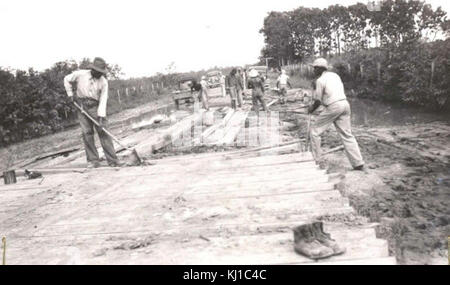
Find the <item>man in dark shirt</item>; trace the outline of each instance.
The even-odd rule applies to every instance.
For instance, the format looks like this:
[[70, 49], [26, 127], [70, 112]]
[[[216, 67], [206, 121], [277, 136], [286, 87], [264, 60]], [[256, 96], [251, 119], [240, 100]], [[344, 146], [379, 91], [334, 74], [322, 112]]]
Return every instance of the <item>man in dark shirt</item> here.
[[248, 88], [253, 90], [252, 91], [252, 99], [253, 107], [257, 115], [259, 116], [259, 109], [258, 102], [260, 102], [262, 106], [264, 111], [267, 111], [267, 107], [264, 98], [263, 99], [264, 93], [264, 80], [259, 74], [257, 70], [253, 69], [249, 72]]
[[243, 101], [241, 92], [239, 91], [243, 89], [243, 88], [241, 79], [237, 75], [237, 71], [236, 69], [232, 69], [229, 76], [227, 78], [226, 83], [227, 87], [230, 92], [231, 102], [233, 108], [235, 108], [235, 104], [232, 103], [237, 100], [239, 108], [243, 107], [242, 106]]
[[202, 87], [200, 83], [198, 83], [195, 79], [193, 80], [192, 81], [190, 85], [191, 89], [191, 93], [198, 92], [200, 91]]

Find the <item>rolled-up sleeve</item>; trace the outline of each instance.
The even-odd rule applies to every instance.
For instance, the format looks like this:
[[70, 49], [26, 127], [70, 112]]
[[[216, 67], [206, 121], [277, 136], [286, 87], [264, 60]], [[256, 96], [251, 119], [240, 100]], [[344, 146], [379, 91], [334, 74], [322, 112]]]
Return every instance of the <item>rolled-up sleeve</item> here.
[[319, 78], [316, 82], [316, 88], [314, 94], [314, 100], [320, 100], [323, 104], [323, 95], [325, 86], [324, 85], [323, 83]]
[[78, 75], [77, 71], [72, 73], [64, 77], [64, 85], [66, 92], [69, 97], [71, 97], [74, 95], [73, 92], [73, 88], [72, 84], [77, 81]]
[[108, 82], [105, 78], [101, 77], [103, 78], [102, 83], [101, 91], [99, 99], [99, 103], [97, 115], [100, 117], [106, 117], [106, 113], [108, 96]]

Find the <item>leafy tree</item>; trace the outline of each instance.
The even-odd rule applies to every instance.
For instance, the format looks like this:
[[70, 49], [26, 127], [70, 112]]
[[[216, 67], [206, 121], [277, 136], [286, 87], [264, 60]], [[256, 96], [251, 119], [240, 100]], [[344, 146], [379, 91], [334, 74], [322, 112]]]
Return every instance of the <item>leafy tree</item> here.
[[260, 32], [264, 34], [265, 42], [266, 46], [262, 52], [262, 57], [272, 57], [274, 60], [270, 63], [277, 62], [282, 62], [285, 60], [291, 60], [293, 57], [293, 48], [291, 34], [291, 29], [290, 24], [291, 18], [289, 13], [271, 12], [264, 20], [264, 25]]

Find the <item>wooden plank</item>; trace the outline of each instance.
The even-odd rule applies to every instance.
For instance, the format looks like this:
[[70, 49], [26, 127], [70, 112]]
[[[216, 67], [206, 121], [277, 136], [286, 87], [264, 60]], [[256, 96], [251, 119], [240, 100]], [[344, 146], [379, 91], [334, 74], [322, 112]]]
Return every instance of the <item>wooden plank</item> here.
[[202, 120], [205, 110], [201, 110], [185, 118], [162, 132], [163, 133], [150, 141], [142, 142], [135, 146], [138, 153], [143, 153], [148, 152], [152, 153], [153, 151], [158, 150], [166, 146], [171, 144], [180, 138], [183, 133], [189, 132], [192, 126], [199, 124]]
[[178, 212], [167, 212], [155, 211], [155, 216], [129, 216], [125, 213], [125, 217], [121, 215], [113, 219], [109, 216], [103, 216], [87, 219], [80, 218], [60, 220], [56, 222], [29, 232], [24, 235], [31, 238], [48, 237], [66, 237], [99, 236], [121, 234], [129, 235], [158, 233], [162, 235], [175, 236], [194, 236], [205, 232], [210, 236], [221, 236], [233, 233], [233, 235], [258, 234], [263, 230], [277, 229], [286, 225], [297, 225], [315, 220], [321, 216], [328, 215], [353, 213], [352, 207], [345, 207], [324, 207], [312, 209], [289, 209], [287, 213], [284, 209], [269, 212], [247, 211], [242, 213], [222, 212], [218, 209], [184, 209]]
[[312, 184], [315, 182], [310, 182], [311, 180], [315, 180], [323, 182], [328, 182], [329, 178], [320, 172], [316, 174], [310, 174], [306, 177], [292, 177], [292, 173], [288, 173], [275, 177], [271, 177], [267, 175], [255, 177], [256, 176], [233, 178], [232, 177], [214, 178], [214, 177], [205, 181], [200, 181], [196, 183], [189, 185], [189, 188], [198, 188], [211, 186], [212, 187], [224, 187], [228, 185], [243, 186], [255, 184], [260, 185], [266, 183], [279, 183], [282, 181], [304, 181], [305, 183], [308, 181]]
[[[177, 240], [180, 238], [186, 238], [193, 239], [197, 238], [201, 235], [208, 237], [223, 237], [225, 232], [230, 234], [226, 236], [247, 236], [265, 234], [287, 233], [292, 232], [294, 228], [302, 224], [309, 223], [317, 218], [316, 216], [306, 215], [301, 215], [289, 220], [277, 220], [273, 219], [264, 223], [240, 224], [235, 222], [223, 224], [219, 227], [206, 226], [201, 224], [195, 225], [191, 225], [181, 228], [171, 228], [164, 232], [158, 232], [158, 237], [162, 240]], [[70, 245], [70, 243], [86, 243], [99, 245], [105, 241], [105, 236], [107, 236], [109, 241], [118, 240], [133, 240], [143, 238], [156, 232], [149, 228], [147, 230], [127, 232], [123, 235], [124, 232], [113, 232], [101, 234], [89, 234], [72, 236], [68, 235], [58, 235], [58, 244], [63, 245]], [[366, 230], [375, 228], [373, 224], [358, 226], [349, 226], [339, 223], [324, 223], [325, 232], [336, 234], [338, 232], [346, 232], [354, 230]], [[12, 248], [22, 248], [25, 239], [31, 240], [35, 243], [43, 244], [55, 241], [52, 236], [13, 236]], [[82, 224], [63, 224], [53, 225], [57, 227], [76, 226], [87, 225], [87, 223]]]
[[321, 261], [312, 263], [308, 263], [290, 264], [291, 265], [397, 265], [397, 262], [395, 257], [381, 257], [379, 258], [374, 258], [352, 259], [347, 260], [331, 261]]
[[[64, 264], [71, 261], [70, 252], [76, 249], [79, 256], [79, 262], [83, 264], [109, 264], [113, 263], [122, 264], [280, 264], [311, 263], [312, 261], [293, 252], [291, 238], [287, 234], [265, 235], [259, 239], [255, 236], [232, 238], [208, 238], [209, 242], [199, 237], [195, 239], [161, 240], [156, 236], [153, 242], [143, 247], [131, 251], [113, 250], [119, 245], [132, 242], [132, 240], [118, 238], [96, 244], [82, 243], [67, 246], [53, 243], [43, 243], [38, 247], [32, 247], [33, 251], [14, 248], [10, 250], [9, 264]], [[365, 252], [365, 243], [372, 247], [369, 253], [380, 258], [386, 253], [382, 250], [383, 243], [366, 237], [367, 233], [362, 233], [363, 238], [346, 241], [344, 245], [349, 245], [348, 252], [344, 255], [328, 259], [329, 262], [352, 259], [359, 260], [367, 258], [369, 254]], [[107, 249], [103, 256], [93, 255], [101, 249]], [[344, 233], [339, 235], [339, 240], [344, 240], [348, 236]]]
[[[47, 158], [52, 158], [56, 156], [65, 156], [80, 149], [80, 147], [70, 147], [72, 148], [61, 149], [63, 150], [58, 150], [44, 154], [38, 156], [27, 160], [20, 163], [12, 167], [12, 169], [15, 169], [22, 168], [34, 163]], [[0, 174], [0, 178], [3, 178], [3, 173], [1, 176]]]
[[225, 126], [233, 115], [235, 111], [232, 108], [228, 109], [224, 117], [221, 121], [216, 123], [204, 131], [201, 136], [201, 142], [207, 141], [207, 138], [211, 136], [217, 129], [222, 128]]
[[[115, 259], [118, 264], [199, 264], [203, 265], [234, 264], [262, 265], [267, 264], [288, 264], [311, 263], [311, 260], [295, 253], [293, 249], [293, 241], [290, 233], [285, 234], [231, 237], [227, 238], [211, 238], [209, 242], [201, 239], [172, 241], [157, 241], [145, 248], [136, 250], [124, 260], [121, 251], [110, 251], [104, 256], [89, 260], [97, 264], [108, 263]], [[347, 254], [330, 258], [328, 261], [335, 261], [353, 259], [361, 260], [366, 258], [387, 257], [386, 242], [371, 238], [372, 232], [360, 231], [340, 233], [334, 236], [343, 246], [347, 247]], [[153, 252], [150, 255], [144, 252]]]
[[[204, 226], [219, 227], [224, 224], [255, 224], [266, 223], [270, 220], [277, 221], [287, 220], [291, 216], [317, 215], [317, 213], [332, 214], [348, 207], [348, 200], [328, 195], [328, 199], [317, 199], [318, 195], [303, 194], [303, 200], [292, 200], [274, 199], [274, 201], [256, 201], [259, 199], [233, 200], [228, 200], [223, 203], [211, 201], [207, 203], [192, 203], [178, 204], [172, 201], [164, 204], [158, 201], [147, 200], [148, 204], [138, 199], [133, 206], [124, 207], [120, 203], [96, 204], [92, 203], [84, 205], [77, 205], [79, 210], [60, 218], [54, 222], [46, 222], [30, 232], [34, 236], [42, 236], [68, 234], [75, 235], [79, 233], [89, 234], [119, 231], [125, 232], [146, 230], [151, 229], [155, 231], [164, 232], [172, 228], [183, 231], [187, 226], [195, 227]], [[48, 210], [69, 209], [75, 207], [66, 203], [48, 207]], [[58, 224], [68, 225], [60, 228]], [[252, 204], [255, 200], [257, 204]]]
[[238, 162], [242, 162], [246, 165], [251, 165], [263, 161], [272, 163], [287, 162], [297, 163], [304, 162], [309, 162], [314, 160], [310, 152], [304, 152], [302, 153], [298, 153], [286, 155], [270, 155], [258, 157], [250, 158], [245, 158], [235, 157], [226, 153], [221, 153], [205, 155], [191, 155], [180, 157], [165, 158], [160, 160], [151, 160], [148, 161], [159, 165], [166, 164], [177, 164], [202, 163], [206, 163], [213, 162], [217, 164], [220, 163], [231, 163], [235, 164]]
[[248, 112], [242, 111], [237, 111], [235, 115], [228, 125], [225, 129], [225, 131], [224, 136], [217, 141], [217, 144], [222, 145], [229, 145], [233, 143], [241, 129], [244, 125], [246, 119], [248, 115]]
[[[310, 192], [327, 191], [330, 189], [334, 189], [335, 185], [334, 183], [318, 183], [314, 185], [304, 185], [307, 184], [303, 182], [301, 186], [299, 182], [299, 186], [281, 187], [272, 188], [266, 187], [254, 187], [253, 189], [250, 187], [237, 188], [232, 190], [227, 189], [226, 191], [222, 190], [216, 193], [211, 191], [211, 189], [206, 190], [202, 190], [196, 189], [195, 194], [198, 195], [210, 195], [213, 193], [219, 197], [222, 195], [227, 195], [231, 196], [236, 195], [242, 196], [249, 195], [247, 196], [265, 195], [273, 193], [277, 193], [298, 192]], [[222, 193], [225, 192], [225, 194]]]
[[221, 139], [236, 119], [239, 115], [239, 111], [235, 111], [232, 108], [233, 112], [229, 112], [220, 125], [216, 128], [215, 128], [214, 132], [209, 135], [209, 136], [205, 138], [204, 142], [208, 144], [216, 144], [217, 140]]
[[[188, 160], [190, 161], [207, 160], [205, 161], [213, 159], [218, 160], [228, 160], [233, 158], [236, 153], [238, 155], [248, 150], [246, 147], [241, 150], [235, 151], [228, 151], [209, 153], [193, 154], [189, 154], [178, 156], [166, 157], [162, 159], [151, 160], [151, 162], [169, 163], [172, 162], [184, 161]], [[312, 158], [312, 153], [307, 153], [300, 152], [295, 154], [304, 158]], [[275, 155], [271, 156], [274, 160], [285, 158], [284, 156]]]
[[[159, 191], [163, 191], [169, 193], [196, 191], [224, 192], [241, 189], [241, 190], [260, 189], [271, 189], [275, 188], [282, 189], [298, 187], [299, 188], [313, 187], [322, 183], [332, 182], [328, 176], [320, 174], [315, 175], [310, 175], [306, 177], [289, 177], [281, 180], [277, 178], [265, 177], [258, 179], [251, 177], [247, 179], [243, 178], [227, 181], [225, 178], [220, 181], [209, 181], [209, 177], [205, 177], [208, 181], [199, 180], [194, 177], [188, 178], [184, 178], [179, 176], [165, 177], [160, 177], [147, 180], [139, 180], [141, 185], [131, 184], [122, 186], [122, 189], [126, 189], [130, 193], [158, 193]], [[312, 178], [314, 181], [310, 182]]]

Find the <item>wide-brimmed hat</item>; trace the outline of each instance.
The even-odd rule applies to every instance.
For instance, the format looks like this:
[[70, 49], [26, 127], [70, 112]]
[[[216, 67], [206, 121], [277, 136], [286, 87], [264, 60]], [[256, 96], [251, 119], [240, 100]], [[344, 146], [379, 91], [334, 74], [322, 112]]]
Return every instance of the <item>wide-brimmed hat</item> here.
[[328, 70], [329, 68], [329, 66], [327, 60], [324, 58], [318, 58], [313, 62], [312, 66], [315, 67], [320, 67], [324, 68]]
[[93, 63], [89, 65], [89, 68], [93, 70], [95, 70], [104, 74], [107, 74], [106, 64], [105, 60], [99, 57], [96, 57], [93, 62]]
[[250, 77], [254, 78], [252, 77], [256, 77], [260, 74], [259, 73], [256, 69], [251, 69], [249, 73], [249, 77]]

